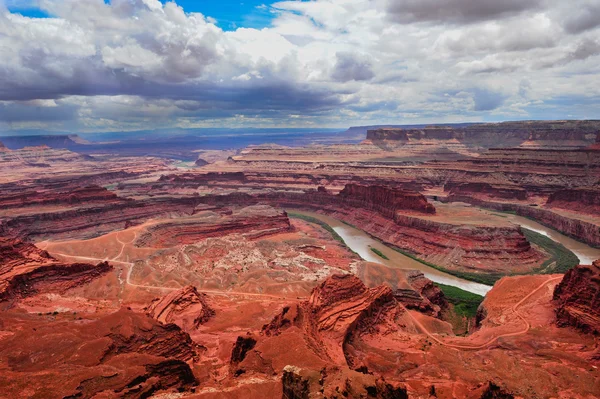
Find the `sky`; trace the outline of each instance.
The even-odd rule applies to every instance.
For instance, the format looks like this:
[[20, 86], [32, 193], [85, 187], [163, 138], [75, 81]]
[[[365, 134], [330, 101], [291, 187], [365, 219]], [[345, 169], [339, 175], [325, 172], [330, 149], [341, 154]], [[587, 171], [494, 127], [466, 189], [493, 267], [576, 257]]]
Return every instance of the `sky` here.
[[32, 130], [85, 132], [214, 127], [341, 127], [378, 124], [402, 124], [539, 119], [600, 119], [600, 0], [330, 0], [290, 1], [180, 0], [176, 2], [151, 0], [0, 0], [0, 132], [24, 132]]

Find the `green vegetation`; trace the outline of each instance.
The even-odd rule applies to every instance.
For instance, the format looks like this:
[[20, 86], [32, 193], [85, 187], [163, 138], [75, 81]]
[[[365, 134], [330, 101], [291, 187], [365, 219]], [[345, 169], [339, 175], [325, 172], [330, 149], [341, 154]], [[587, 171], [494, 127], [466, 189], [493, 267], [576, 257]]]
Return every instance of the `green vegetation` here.
[[342, 223], [350, 227], [354, 228], [358, 230], [360, 230], [359, 228], [352, 224], [342, 220], [340, 220]]
[[547, 252], [552, 257], [544, 262], [540, 269], [535, 271], [537, 274], [545, 274], [564, 273], [579, 264], [579, 260], [576, 255], [561, 244], [541, 234], [534, 231], [522, 228], [523, 233], [529, 242], [538, 246]]
[[376, 254], [380, 257], [386, 260], [389, 260], [389, 258], [379, 250], [377, 248], [371, 247], [369, 245], [370, 250]]
[[450, 274], [463, 279], [476, 282], [487, 285], [493, 286], [495, 282], [505, 276], [498, 273], [493, 273], [479, 274], [473, 273], [463, 272], [447, 269], [438, 265], [428, 262], [419, 258], [415, 255], [409, 252], [407, 252], [397, 247], [387, 244], [385, 244], [389, 247], [405, 256], [406, 256], [416, 261], [440, 271]]
[[437, 283], [435, 283], [442, 291], [449, 303], [453, 304], [456, 314], [469, 318], [473, 318], [476, 316], [477, 310], [484, 298], [482, 296], [469, 292], [468, 292], [456, 287]]
[[293, 212], [287, 212], [288, 216], [291, 218], [301, 219], [310, 223], [316, 224], [320, 226], [326, 230], [331, 234], [334, 239], [338, 241], [344, 245], [346, 244], [342, 237], [338, 235], [333, 228], [326, 223], [316, 218], [306, 215]]
[[[564, 273], [579, 264], [579, 260], [576, 255], [561, 244], [543, 235], [522, 227], [523, 233], [528, 241], [543, 248], [547, 252], [552, 257], [545, 262], [537, 269], [528, 274], [545, 274]], [[433, 268], [463, 279], [493, 286], [498, 280], [505, 276], [511, 276], [515, 274], [488, 273], [482, 274], [464, 272], [447, 269], [423, 260], [412, 254], [394, 246], [388, 245], [392, 249], [414, 260]]]

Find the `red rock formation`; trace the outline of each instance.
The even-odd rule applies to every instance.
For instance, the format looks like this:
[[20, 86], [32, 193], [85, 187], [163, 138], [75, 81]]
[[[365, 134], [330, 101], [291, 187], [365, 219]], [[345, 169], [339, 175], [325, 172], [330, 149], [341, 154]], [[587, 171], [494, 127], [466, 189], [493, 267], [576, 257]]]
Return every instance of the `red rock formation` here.
[[123, 200], [106, 204], [94, 204], [90, 206], [49, 213], [36, 213], [13, 217], [0, 223], [0, 235], [34, 239], [39, 238], [93, 238], [117, 229], [121, 229], [142, 223], [150, 219], [174, 216], [192, 215], [199, 200], [192, 198], [160, 198], [145, 200]]
[[407, 389], [400, 385], [393, 385], [386, 382], [383, 378], [350, 370], [344, 370], [332, 367], [323, 369], [319, 371], [299, 368], [292, 366], [286, 366], [283, 371], [282, 381], [283, 391], [283, 399], [310, 399], [318, 396], [326, 398], [362, 398], [385, 399], [408, 399]]
[[30, 244], [17, 240], [0, 237], [0, 302], [26, 297], [42, 292], [61, 293], [73, 288], [86, 284], [113, 269], [106, 261], [96, 265], [81, 263], [67, 263], [59, 262], [47, 253]]
[[433, 126], [422, 128], [380, 128], [367, 131], [367, 139], [375, 142], [384, 140], [393, 141], [444, 140], [456, 140], [473, 145], [491, 148], [496, 147], [514, 147], [527, 143], [539, 143], [539, 145], [558, 145], [563, 142], [563, 146], [585, 147], [592, 140], [598, 129], [599, 125], [598, 121], [528, 121], [524, 122], [512, 122], [477, 124], [464, 127], [455, 127]]
[[46, 251], [41, 250], [33, 244], [27, 243], [16, 239], [12, 239], [4, 237], [0, 237], [0, 274], [4, 274], [9, 272], [15, 268], [28, 265], [29, 264], [42, 264], [55, 261]]
[[5, 152], [10, 151], [1, 141], [0, 144], [0, 152]]
[[394, 297], [392, 289], [388, 286], [381, 286], [371, 289], [367, 288], [358, 278], [352, 275], [333, 275], [326, 280], [313, 290], [309, 300], [292, 308], [288, 307], [270, 323], [263, 327], [263, 333], [268, 336], [277, 335], [284, 329], [295, 325], [305, 330], [313, 348], [318, 354], [331, 360], [334, 364], [338, 364], [354, 366], [352, 359], [347, 358], [344, 347], [354, 334], [359, 334], [362, 329], [366, 327], [372, 328], [375, 324], [370, 323], [375, 315], [380, 316], [376, 323], [384, 323], [389, 319], [393, 320], [395, 315], [401, 311]]
[[[53, 321], [40, 318], [1, 315], [4, 329], [13, 329], [13, 334], [0, 341], [0, 363], [4, 365], [0, 378], [3, 393], [9, 397], [19, 397], [26, 386], [44, 393], [44, 397], [76, 398], [107, 397], [147, 398], [160, 391], [189, 391], [197, 382], [187, 362], [196, 357], [196, 349], [189, 336], [173, 324], [163, 325], [145, 315], [124, 309], [92, 322], [76, 323], [58, 320]], [[18, 328], [19, 324], [29, 328]]]
[[112, 270], [112, 267], [106, 261], [95, 265], [83, 263], [62, 263], [58, 262], [50, 264], [37, 266], [28, 266], [26, 270], [14, 270], [11, 272], [0, 275], [0, 302], [34, 295], [42, 292], [51, 293], [63, 293], [68, 290], [74, 288], [84, 285]]
[[600, 189], [588, 188], [579, 188], [575, 189], [570, 189], [560, 190], [550, 195], [547, 201], [546, 206], [558, 208], [596, 215], [600, 215]]
[[527, 198], [527, 191], [524, 189], [517, 186], [506, 186], [494, 185], [487, 183], [449, 183], [444, 186], [444, 190], [450, 192], [450, 195], [461, 195], [465, 194], [481, 195], [485, 197], [505, 199], [526, 200]]
[[432, 281], [426, 278], [423, 273], [417, 270], [411, 270], [392, 268], [377, 263], [363, 262], [356, 269], [355, 273], [368, 287], [373, 288], [387, 283], [392, 288], [395, 299], [409, 309], [413, 309], [425, 314], [435, 317], [439, 317], [442, 310], [448, 309], [448, 304], [443, 293]]
[[420, 300], [415, 304], [407, 305], [398, 295], [397, 290], [395, 293], [396, 298], [408, 308], [412, 308], [429, 314], [438, 318], [440, 311], [448, 307], [448, 303], [443, 293], [439, 287], [430, 280], [426, 278], [422, 272], [414, 270], [406, 271], [407, 281], [414, 290], [419, 294]]
[[97, 186], [88, 186], [81, 188], [75, 188], [69, 191], [56, 191], [50, 190], [46, 191], [32, 190], [20, 190], [14, 193], [0, 194], [0, 207], [7, 208], [29, 207], [42, 205], [55, 204], [84, 204], [88, 205], [92, 203], [101, 202], [114, 202], [118, 199], [117, 195], [109, 191], [105, 188]]
[[178, 290], [174, 291], [164, 297], [155, 299], [146, 309], [148, 315], [164, 324], [173, 323], [177, 325], [185, 331], [191, 331], [197, 328], [215, 314], [214, 310], [207, 304], [205, 295], [199, 293], [194, 286], [188, 286]]
[[[311, 190], [304, 192], [273, 192], [252, 195], [237, 192], [224, 196], [204, 196], [199, 200], [211, 205], [232, 203], [241, 204], [268, 203], [278, 207], [317, 210], [349, 223], [386, 242], [404, 250], [411, 252], [426, 260], [438, 265], [461, 271], [472, 271], [490, 273], [529, 272], [540, 266], [545, 258], [544, 254], [532, 248], [518, 226], [510, 226], [498, 227], [474, 225], [465, 225], [445, 223], [429, 218], [424, 218], [415, 212], [402, 213], [397, 211], [392, 219], [388, 216], [391, 212], [389, 208], [373, 203], [374, 210], [369, 209], [369, 201], [332, 195], [322, 191]], [[425, 199], [417, 193], [417, 203], [422, 204]], [[378, 209], [387, 214], [383, 215]]]
[[562, 327], [567, 326], [571, 326], [588, 333], [600, 334], [600, 260], [594, 262], [592, 266], [578, 266], [568, 271], [559, 285], [556, 286], [554, 293], [554, 298], [556, 305], [557, 324]]
[[405, 190], [395, 189], [382, 186], [365, 186], [353, 184], [348, 184], [338, 195], [346, 204], [357, 206], [368, 209], [375, 210], [383, 215], [393, 219], [398, 211], [406, 210], [419, 212], [427, 214], [434, 214], [435, 210], [434, 206], [430, 204], [424, 196], [418, 193]]
[[463, 202], [472, 204], [480, 207], [494, 210], [515, 212], [518, 215], [530, 218], [544, 225], [559, 231], [559, 232], [595, 247], [600, 247], [600, 240], [599, 225], [579, 219], [572, 218], [556, 213], [549, 209], [545, 209], [519, 204], [514, 204], [502, 202], [487, 201], [482, 199], [464, 195], [450, 195], [446, 200], [450, 202]]
[[205, 184], [213, 184], [221, 182], [228, 182], [232, 181], [239, 182], [247, 181], [244, 172], [235, 172], [231, 173], [225, 172], [211, 172], [203, 174], [191, 173], [180, 174], [164, 175], [160, 177], [159, 182], [186, 183]]
[[270, 207], [257, 205], [240, 209], [229, 215], [216, 215], [212, 217], [177, 219], [171, 221], [150, 226], [136, 241], [136, 245], [142, 247], [169, 247], [178, 245], [195, 243], [210, 237], [218, 237], [233, 234], [242, 234], [251, 238], [255, 238], [287, 231], [291, 229], [289, 218], [284, 211], [274, 209]]

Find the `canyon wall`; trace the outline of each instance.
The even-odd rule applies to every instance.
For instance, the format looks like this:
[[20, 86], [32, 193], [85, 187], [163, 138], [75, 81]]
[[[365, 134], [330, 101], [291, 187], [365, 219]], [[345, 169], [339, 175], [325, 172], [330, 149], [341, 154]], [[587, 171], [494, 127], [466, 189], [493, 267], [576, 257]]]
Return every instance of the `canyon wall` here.
[[451, 195], [447, 197], [446, 201], [451, 202], [463, 202], [484, 208], [507, 212], [514, 212], [518, 215], [530, 218], [546, 226], [554, 229], [566, 235], [576, 239], [594, 247], [600, 247], [600, 234], [598, 225], [578, 219], [571, 218], [560, 215], [550, 210], [524, 205], [488, 201], [464, 195]]
[[253, 205], [233, 211], [225, 208], [214, 209], [218, 212], [231, 214], [219, 214], [212, 211], [199, 212], [198, 218], [191, 217], [182, 219], [173, 219], [150, 226], [136, 238], [135, 245], [139, 247], [162, 247], [167, 248], [183, 244], [192, 244], [211, 237], [219, 237], [231, 234], [240, 234], [252, 239], [290, 231], [291, 227], [289, 219], [284, 211], [274, 209], [268, 206]]
[[390, 188], [383, 186], [366, 186], [354, 184], [348, 184], [337, 196], [346, 204], [368, 209], [374, 210], [385, 216], [393, 219], [398, 211], [406, 210], [429, 214], [435, 214], [435, 208], [432, 204], [428, 203], [425, 197], [419, 193], [403, 190]]
[[539, 267], [545, 258], [543, 254], [532, 248], [518, 226], [494, 227], [445, 223], [429, 218], [430, 214], [424, 212], [420, 214], [412, 211], [402, 212], [397, 210], [399, 205], [393, 201], [388, 203], [392, 208], [387, 210], [360, 200], [360, 196], [349, 201], [344, 196], [332, 194], [323, 189], [298, 192], [283, 191], [250, 195], [243, 193], [234, 193], [222, 196], [201, 196], [201, 201], [211, 205], [220, 204], [246, 204], [267, 203], [274, 206], [292, 209], [304, 209], [322, 212], [357, 227], [391, 245], [416, 255], [421, 259], [454, 271], [489, 274], [524, 273], [529, 272]]
[[591, 188], [581, 188], [577, 189], [568, 189], [556, 191], [549, 196], [545, 206], [553, 207], [585, 213], [600, 215], [600, 188], [595, 189]]
[[105, 188], [94, 185], [79, 188], [75, 187], [68, 191], [40, 190], [30, 190], [16, 187], [10, 192], [6, 192], [0, 196], [0, 206], [5, 209], [12, 208], [28, 207], [53, 204], [63, 204], [67, 205], [76, 204], [83, 204], [87, 205], [97, 202], [110, 202], [118, 199], [116, 194], [109, 191]]
[[487, 183], [473, 183], [451, 182], [444, 185], [444, 191], [448, 192], [449, 190], [450, 195], [460, 195], [464, 194], [471, 195], [479, 195], [492, 198], [508, 199], [523, 200], [527, 200], [527, 191], [519, 186], [514, 185], [494, 185]]
[[85, 284], [109, 272], [113, 268], [106, 261], [96, 265], [85, 263], [71, 263], [59, 262], [46, 252], [29, 243], [24, 242], [14, 238], [0, 237], [0, 302], [11, 301], [41, 293], [64, 292], [68, 290]]
[[497, 147], [516, 147], [524, 144], [546, 146], [556, 146], [562, 144], [563, 147], [585, 147], [593, 143], [600, 126], [600, 121], [527, 121], [525, 122], [512, 122], [477, 124], [461, 127], [454, 127], [434, 126], [422, 128], [380, 128], [367, 131], [367, 139], [373, 141], [400, 141], [437, 140], [455, 140], [466, 143], [490, 148]]
[[588, 333], [600, 334], [600, 259], [591, 265], [582, 265], [572, 269], [567, 272], [560, 284], [557, 285], [554, 291], [554, 299], [556, 306], [557, 324], [562, 327], [567, 326], [571, 326]]

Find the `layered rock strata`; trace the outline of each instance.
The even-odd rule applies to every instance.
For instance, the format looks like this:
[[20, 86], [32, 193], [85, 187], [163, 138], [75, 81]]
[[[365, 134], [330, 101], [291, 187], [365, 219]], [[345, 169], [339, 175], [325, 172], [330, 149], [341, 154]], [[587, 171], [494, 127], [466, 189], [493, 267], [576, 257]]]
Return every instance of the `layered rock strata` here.
[[40, 293], [62, 293], [70, 289], [84, 285], [112, 270], [112, 268], [106, 261], [95, 265], [84, 263], [66, 263], [57, 261], [46, 252], [40, 250], [33, 245], [19, 240], [0, 237], [0, 302], [11, 301]]
[[[198, 384], [188, 363], [197, 357], [196, 346], [187, 334], [173, 324], [163, 325], [144, 315], [125, 309], [87, 323], [71, 323], [60, 320], [49, 322], [39, 321], [26, 331], [18, 331], [0, 341], [0, 357], [5, 365], [0, 376], [0, 383], [3, 387], [3, 393], [12, 397], [18, 397], [25, 386], [38, 392], [43, 392], [46, 397], [76, 398], [107, 397], [146, 398], [159, 391], [169, 390], [182, 392], [189, 391]], [[25, 324], [32, 323], [26, 317], [19, 321]]]
[[561, 282], [556, 287], [554, 291], [554, 299], [556, 306], [557, 324], [562, 327], [567, 326], [571, 326], [579, 329], [587, 333], [600, 334], [600, 260], [599, 260], [588, 266], [581, 265], [568, 271]]
[[593, 214], [600, 215], [600, 188], [579, 188], [577, 189], [568, 189], [556, 191], [550, 195], [546, 203], [547, 207], [565, 209], [587, 214]]
[[584, 147], [593, 141], [600, 125], [597, 121], [532, 121], [528, 122], [513, 122], [478, 124], [461, 127], [453, 127], [435, 126], [415, 129], [389, 128], [372, 129], [367, 132], [367, 139], [373, 141], [401, 141], [406, 142], [424, 140], [455, 140], [473, 145], [490, 148], [500, 146], [518, 146], [522, 145], [537, 146]]
[[[230, 215], [220, 215], [210, 211], [199, 212], [195, 217], [178, 219], [149, 226], [136, 240], [135, 245], [141, 247], [169, 247], [181, 244], [191, 244], [212, 237], [218, 237], [233, 234], [241, 234], [249, 238], [256, 238], [289, 231], [291, 227], [289, 219], [284, 211], [274, 209], [268, 206], [255, 205], [238, 209]], [[222, 213], [226, 211], [221, 209]]]
[[185, 331], [191, 331], [197, 328], [213, 316], [215, 312], [208, 304], [205, 295], [199, 293], [194, 286], [188, 286], [177, 290], [161, 298], [155, 300], [147, 307], [146, 312], [153, 318], [164, 324], [174, 323]]
[[527, 205], [491, 201], [464, 195], [450, 195], [445, 200], [451, 202], [464, 202], [484, 208], [506, 212], [514, 212], [518, 215], [530, 218], [544, 225], [554, 229], [566, 235], [581, 241], [595, 247], [600, 247], [600, 234], [598, 224], [586, 221], [579, 218], [570, 217], [556, 213], [551, 210]]

